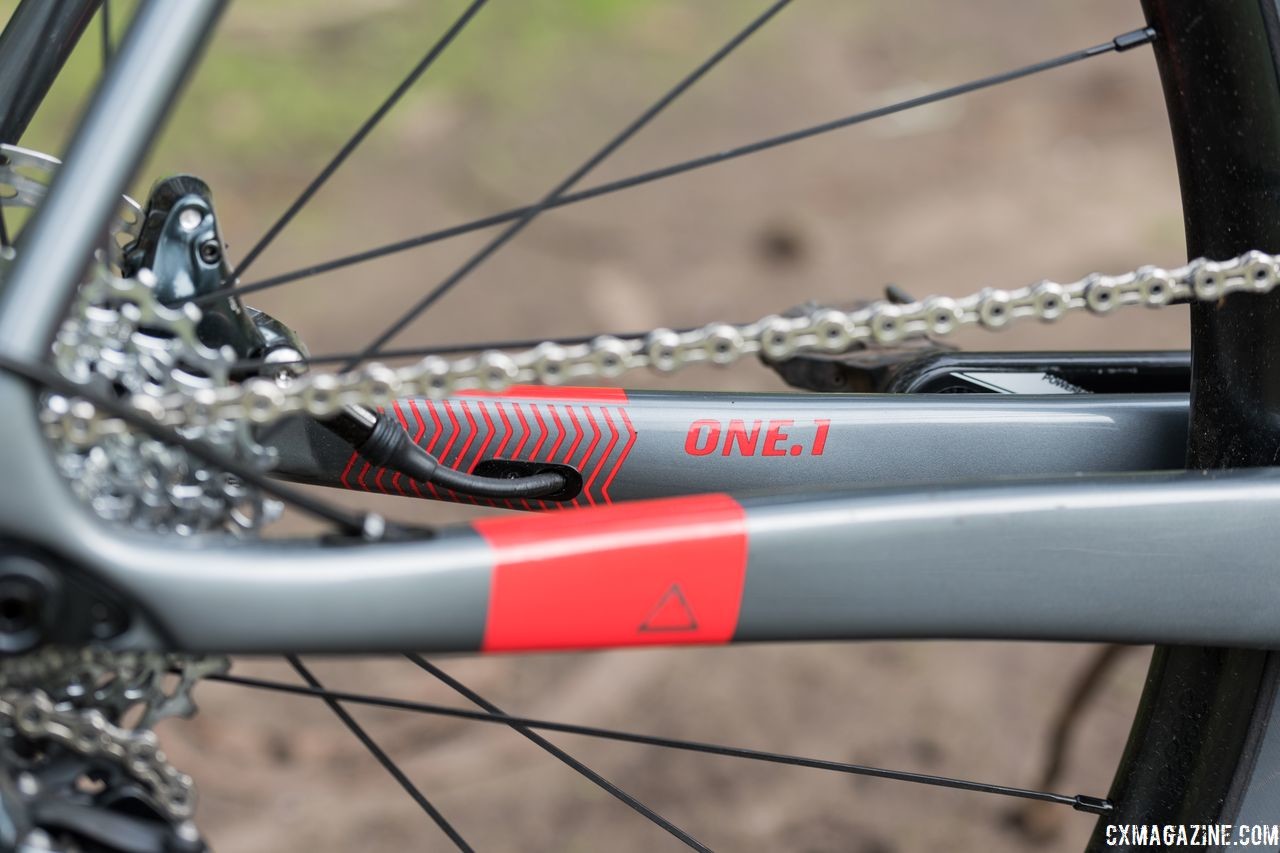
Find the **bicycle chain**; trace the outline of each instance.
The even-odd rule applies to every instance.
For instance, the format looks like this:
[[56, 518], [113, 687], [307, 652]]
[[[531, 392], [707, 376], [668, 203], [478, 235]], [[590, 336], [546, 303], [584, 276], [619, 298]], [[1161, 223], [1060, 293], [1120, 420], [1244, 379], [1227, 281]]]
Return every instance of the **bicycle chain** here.
[[[97, 647], [73, 648], [52, 647], [34, 654], [5, 661], [0, 670], [0, 724], [33, 742], [57, 744], [80, 757], [110, 763], [148, 791], [156, 806], [175, 822], [189, 819], [194, 812], [196, 797], [193, 779], [169, 763], [152, 728], [161, 719], [177, 716], [190, 717], [196, 712], [189, 691], [202, 677], [227, 671], [230, 662], [224, 657], [196, 656], [154, 652], [116, 652]], [[136, 723], [126, 726], [117, 722], [139, 706], [141, 711]], [[176, 673], [176, 683], [168, 683]]]
[[[155, 277], [146, 269], [131, 278], [121, 278], [99, 265], [79, 290], [77, 298], [53, 343], [53, 364], [60, 374], [87, 387], [139, 396], [164, 397], [197, 388], [233, 388], [232, 371], [236, 356], [228, 347], [219, 351], [202, 344], [197, 331], [202, 315], [190, 305], [183, 309], [166, 307], [155, 300]], [[178, 448], [135, 431], [105, 435], [90, 448], [51, 436], [56, 464], [77, 495], [103, 519], [149, 531], [188, 533], [225, 529], [242, 534], [254, 532], [280, 515], [281, 506], [226, 472], [208, 466]], [[182, 432], [265, 471], [275, 460], [275, 452], [254, 442], [248, 422], [218, 420], [181, 427]], [[44, 395], [41, 422], [48, 423], [81, 403], [56, 394]]]
[[40, 689], [0, 691], [0, 723], [9, 724], [20, 734], [33, 740], [53, 742], [86, 759], [110, 761], [147, 789], [161, 808], [172, 818], [188, 819], [194, 811], [195, 792], [192, 778], [176, 769], [166, 758], [154, 731], [129, 729], [112, 723], [97, 709], [60, 708]]
[[[598, 337], [588, 343], [566, 346], [548, 342], [516, 354], [495, 350], [452, 359], [432, 355], [397, 369], [376, 362], [346, 373], [305, 374], [279, 381], [257, 376], [233, 387], [196, 390], [168, 396], [131, 395], [130, 403], [143, 414], [171, 427], [247, 421], [261, 426], [296, 413], [329, 418], [346, 405], [385, 406], [398, 396], [441, 398], [462, 390], [500, 391], [516, 383], [558, 384], [583, 380], [610, 380], [633, 368], [648, 367], [664, 374], [694, 364], [727, 365], [754, 353], [777, 361], [805, 351], [842, 352], [864, 340], [886, 345], [924, 336], [943, 337], [968, 326], [996, 330], [1030, 318], [1052, 323], [1072, 313], [1108, 314], [1130, 305], [1159, 308], [1184, 299], [1211, 302], [1238, 292], [1267, 293], [1280, 281], [1280, 257], [1253, 250], [1232, 260], [1216, 261], [1201, 259], [1171, 270], [1149, 265], [1121, 275], [1093, 274], [1067, 284], [1047, 280], [1012, 290], [988, 288], [965, 297], [936, 296], [904, 305], [881, 300], [852, 311], [823, 307], [795, 317], [769, 316], [748, 324], [713, 323], [690, 331], [655, 330], [640, 338]], [[75, 445], [90, 446], [108, 434], [129, 429], [121, 420], [101, 416], [85, 401], [77, 401], [53, 425], [59, 437]]]

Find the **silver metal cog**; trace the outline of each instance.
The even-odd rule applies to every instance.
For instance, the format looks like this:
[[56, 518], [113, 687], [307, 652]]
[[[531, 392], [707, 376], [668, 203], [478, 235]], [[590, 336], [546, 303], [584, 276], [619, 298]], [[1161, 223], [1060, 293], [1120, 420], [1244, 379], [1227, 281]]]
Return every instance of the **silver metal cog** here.
[[[140, 206], [126, 196], [111, 223], [111, 235], [88, 282], [84, 284], [54, 343], [54, 365], [67, 379], [122, 396], [164, 398], [201, 389], [229, 389], [234, 353], [205, 347], [195, 334], [201, 313], [193, 304], [171, 310], [154, 299], [154, 280], [145, 272], [130, 280], [118, 277], [123, 247], [136, 237], [144, 216]], [[209, 468], [188, 454], [133, 430], [123, 430], [92, 443], [76, 442], [55, 425], [85, 403], [57, 395], [45, 395], [44, 420], [59, 469], [74, 490], [101, 518], [145, 530], [187, 534], [222, 529], [243, 533], [256, 530], [279, 515], [281, 507], [227, 473]], [[0, 145], [0, 202], [6, 207], [33, 208], [41, 201], [59, 164], [57, 158], [11, 145]], [[183, 435], [202, 440], [264, 470], [274, 463], [274, 454], [254, 441], [247, 422], [216, 421], [182, 428]]]
[[[228, 473], [211, 468], [186, 452], [134, 430], [123, 430], [86, 446], [55, 426], [86, 403], [51, 393], [45, 397], [44, 416], [58, 466], [76, 494], [104, 519], [145, 530], [187, 534], [222, 529], [242, 532], [255, 531], [279, 515], [282, 507]], [[54, 365], [65, 377], [96, 390], [134, 399], [230, 388], [236, 355], [230, 348], [215, 350], [202, 344], [196, 333], [201, 312], [192, 304], [170, 309], [154, 299], [155, 280], [145, 269], [135, 278], [120, 278], [101, 266], [82, 287], [54, 342]], [[217, 420], [181, 427], [181, 434], [204, 442], [264, 470], [273, 465], [275, 453], [255, 441], [247, 421]]]
[[[45, 797], [83, 802], [86, 796], [75, 787], [85, 768], [93, 768], [107, 788], [141, 790], [181, 837], [199, 838], [190, 818], [196, 802], [192, 780], [168, 763], [152, 728], [161, 719], [194, 715], [191, 690], [202, 677], [228, 670], [227, 658], [55, 647], [0, 662], [0, 749], [15, 770], [19, 795], [32, 802]], [[75, 383], [123, 398], [160, 398], [231, 387], [235, 352], [205, 347], [195, 332], [202, 313], [193, 305], [168, 308], [155, 299], [155, 277], [146, 269], [130, 279], [118, 276], [123, 248], [136, 237], [144, 216], [140, 207], [127, 197], [112, 222], [110, 236], [55, 338], [53, 367]], [[102, 518], [146, 530], [185, 534], [222, 529], [251, 533], [279, 514], [280, 506], [231, 476], [138, 431], [122, 430], [89, 446], [60, 429], [66, 416], [89, 404], [72, 396], [45, 394], [42, 417], [57, 465], [75, 493]], [[35, 207], [44, 196], [59, 161], [36, 152], [0, 144], [0, 203], [9, 208]], [[257, 443], [245, 421], [214, 420], [180, 429], [184, 436], [201, 440], [264, 470], [273, 464], [275, 454]], [[53, 849], [53, 838], [37, 828], [26, 841]], [[16, 749], [18, 742], [38, 745], [34, 751]]]

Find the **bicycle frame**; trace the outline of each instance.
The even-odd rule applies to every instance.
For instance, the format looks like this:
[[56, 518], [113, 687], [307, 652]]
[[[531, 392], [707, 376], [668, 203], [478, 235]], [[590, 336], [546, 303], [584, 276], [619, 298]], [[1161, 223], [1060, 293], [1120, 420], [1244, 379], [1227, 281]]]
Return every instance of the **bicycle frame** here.
[[272, 438], [280, 453], [279, 474], [302, 482], [409, 497], [439, 499], [524, 510], [598, 506], [629, 500], [711, 492], [823, 491], [852, 485], [965, 482], [996, 476], [1169, 469], [1180, 468], [1186, 444], [1186, 394], [1029, 396], [998, 394], [944, 395], [734, 394], [628, 391], [619, 389], [522, 387], [495, 395], [466, 395], [440, 401], [415, 398], [397, 400], [390, 408], [412, 436], [445, 464], [467, 471], [508, 461], [557, 466], [581, 479], [582, 490], [567, 502], [480, 500], [408, 481], [392, 471], [371, 466], [332, 433], [308, 419], [295, 419]]
[[[747, 407], [762, 424], [759, 447], [769, 442], [769, 423], [785, 412], [832, 412], [825, 453], [847, 461], [836, 480], [911, 480], [927, 475], [930, 439], [964, 437], [976, 450], [949, 471], [950, 485], [873, 487], [826, 494], [686, 497], [494, 520], [446, 529], [430, 540], [366, 544], [229, 541], [220, 538], [162, 539], [107, 529], [75, 501], [49, 460], [37, 421], [33, 389], [8, 375], [0, 377], [0, 400], [9, 428], [0, 452], [0, 481], [22, 485], [0, 498], [0, 533], [44, 546], [74, 571], [96, 578], [138, 606], [139, 619], [119, 643], [223, 651], [441, 651], [608, 647], [652, 643], [910, 637], [976, 637], [1277, 646], [1280, 628], [1273, 616], [1280, 594], [1270, 555], [1280, 542], [1273, 520], [1280, 505], [1280, 476], [1275, 472], [1105, 474], [964, 484], [953, 481], [1055, 471], [1114, 471], [1119, 465], [1173, 467], [1186, 423], [1180, 397], [1028, 399], [771, 397], [740, 400], [635, 394], [625, 403], [637, 434], [631, 462], [621, 468], [609, 494], [620, 499], [659, 490], [662, 472], [697, 470], [676, 450], [690, 440], [690, 416], [727, 425]], [[41, 358], [102, 226], [221, 4], [210, 0], [168, 4], [146, 1], [67, 153], [65, 166], [27, 232], [0, 302], [0, 352], [11, 358]], [[719, 486], [809, 484], [821, 469], [810, 465], [793, 478], [775, 478], [745, 464], [806, 460], [774, 433], [783, 458], [742, 460], [706, 452], [708, 465], [729, 459], [731, 474], [686, 477], [674, 491]], [[1030, 436], [1019, 450], [997, 454], [1014, 431]], [[813, 451], [817, 423], [800, 445]], [[34, 256], [59, 259], [58, 263], [23, 263]]]

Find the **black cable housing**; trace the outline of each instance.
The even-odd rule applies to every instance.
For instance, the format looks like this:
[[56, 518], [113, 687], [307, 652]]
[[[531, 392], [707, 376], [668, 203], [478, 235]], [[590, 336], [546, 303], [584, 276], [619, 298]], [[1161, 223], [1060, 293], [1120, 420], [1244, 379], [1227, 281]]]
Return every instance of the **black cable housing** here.
[[565, 476], [553, 471], [540, 472], [526, 476], [503, 478], [477, 476], [448, 467], [415, 443], [397, 420], [384, 414], [376, 414], [371, 428], [351, 414], [345, 413], [325, 422], [326, 426], [353, 445], [363, 458], [374, 465], [388, 468], [419, 482], [427, 482], [457, 492], [479, 497], [502, 498], [554, 498], [566, 490], [567, 482]]

